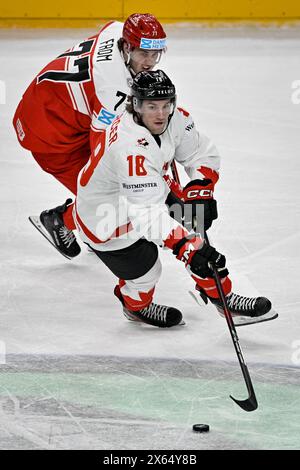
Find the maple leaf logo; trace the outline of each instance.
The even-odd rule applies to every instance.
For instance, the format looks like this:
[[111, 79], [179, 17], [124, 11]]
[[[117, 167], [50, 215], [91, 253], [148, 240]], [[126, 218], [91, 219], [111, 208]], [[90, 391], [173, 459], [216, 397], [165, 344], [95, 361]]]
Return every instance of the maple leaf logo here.
[[143, 147], [147, 147], [149, 144], [146, 140], [145, 138], [140, 138], [142, 139], [138, 139], [137, 144], [138, 142], [138, 145]]

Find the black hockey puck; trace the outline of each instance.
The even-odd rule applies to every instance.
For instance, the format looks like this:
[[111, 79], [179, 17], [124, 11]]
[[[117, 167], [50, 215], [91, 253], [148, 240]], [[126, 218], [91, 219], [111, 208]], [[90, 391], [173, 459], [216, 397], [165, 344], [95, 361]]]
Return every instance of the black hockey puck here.
[[193, 431], [201, 433], [209, 432], [209, 425], [205, 424], [194, 424], [193, 427]]

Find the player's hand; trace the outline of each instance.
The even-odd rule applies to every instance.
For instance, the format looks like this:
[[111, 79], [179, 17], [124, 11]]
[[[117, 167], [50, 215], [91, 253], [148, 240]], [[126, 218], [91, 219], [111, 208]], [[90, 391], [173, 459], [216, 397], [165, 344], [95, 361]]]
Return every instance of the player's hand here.
[[[185, 217], [184, 226], [190, 231], [194, 229], [195, 221], [196, 217], [196, 225], [203, 226], [205, 231], [211, 227], [213, 220], [217, 219], [218, 215], [217, 210], [217, 201], [213, 198], [214, 190], [214, 182], [210, 179], [197, 179], [189, 182], [183, 189], [182, 195], [184, 199], [185, 207]], [[197, 208], [200, 204], [204, 206], [204, 221], [197, 218]]]
[[189, 237], [185, 237], [176, 244], [173, 249], [173, 254], [176, 255], [176, 258], [182, 261], [190, 268], [193, 273], [202, 278], [213, 277], [213, 272], [210, 265], [212, 264], [216, 267], [221, 278], [226, 277], [229, 273], [226, 267], [226, 259], [224, 255], [220, 253], [214, 248], [196, 236], [191, 236]]

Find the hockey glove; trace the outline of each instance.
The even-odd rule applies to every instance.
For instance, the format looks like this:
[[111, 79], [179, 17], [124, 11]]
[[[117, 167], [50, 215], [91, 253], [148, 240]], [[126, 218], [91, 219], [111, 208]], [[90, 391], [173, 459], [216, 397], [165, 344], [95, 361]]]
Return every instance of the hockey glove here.
[[[195, 228], [194, 226], [196, 220], [196, 231], [197, 229], [197, 225], [203, 227], [203, 222], [205, 231], [211, 227], [213, 220], [217, 219], [218, 215], [217, 210], [217, 201], [213, 198], [214, 184], [212, 180], [206, 178], [201, 180], [197, 179], [189, 182], [183, 189], [183, 196], [185, 204], [185, 227], [190, 231]], [[204, 206], [204, 221], [197, 219], [197, 208], [200, 204]], [[187, 209], [187, 205], [189, 205], [189, 210]]]
[[221, 254], [214, 248], [206, 244], [207, 243], [196, 236], [188, 236], [190, 237], [185, 237], [176, 244], [173, 249], [173, 253], [176, 257], [178, 259], [184, 262], [186, 266], [190, 268], [193, 273], [202, 278], [213, 277], [213, 272], [210, 266], [210, 263], [216, 267], [221, 278], [226, 277], [229, 273], [226, 267], [226, 260], [225, 256]]

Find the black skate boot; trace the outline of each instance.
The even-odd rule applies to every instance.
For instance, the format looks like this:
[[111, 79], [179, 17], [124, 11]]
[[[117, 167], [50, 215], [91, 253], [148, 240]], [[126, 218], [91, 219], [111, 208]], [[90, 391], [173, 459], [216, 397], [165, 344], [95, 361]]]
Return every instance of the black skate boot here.
[[[232, 292], [226, 296], [227, 305], [233, 317], [234, 316], [239, 315], [251, 317], [258, 317], [267, 313], [272, 307], [271, 302], [267, 298], [263, 297], [254, 297], [252, 298], [239, 295]], [[219, 299], [209, 298], [209, 299], [216, 307], [222, 314], [223, 312], [222, 304]]]
[[73, 202], [68, 198], [64, 204], [53, 209], [43, 211], [39, 217], [30, 216], [29, 219], [31, 222], [50, 243], [64, 256], [69, 259], [76, 257], [81, 251], [80, 247], [76, 240], [75, 236], [72, 231], [67, 228], [64, 223], [62, 214], [66, 211], [68, 206]]
[[[248, 324], [257, 323], [274, 319], [278, 317], [278, 314], [272, 309], [272, 305], [270, 300], [264, 297], [245, 297], [232, 292], [226, 296], [227, 305], [232, 315], [235, 326], [248, 325]], [[225, 316], [222, 303], [219, 299], [208, 297], [202, 289], [196, 286], [196, 290], [198, 290], [204, 302], [207, 304], [209, 300], [217, 309], [220, 315], [224, 317]]]
[[184, 325], [181, 312], [175, 308], [162, 305], [156, 304], [152, 302], [149, 306], [141, 310], [137, 311], [133, 311], [129, 310], [124, 306], [124, 302], [120, 290], [119, 286], [117, 285], [114, 290], [114, 294], [121, 302], [123, 306], [123, 312], [125, 316], [128, 320], [135, 321], [143, 322], [148, 324], [162, 328], [166, 328], [178, 325]]

